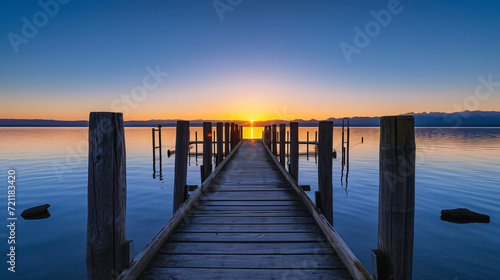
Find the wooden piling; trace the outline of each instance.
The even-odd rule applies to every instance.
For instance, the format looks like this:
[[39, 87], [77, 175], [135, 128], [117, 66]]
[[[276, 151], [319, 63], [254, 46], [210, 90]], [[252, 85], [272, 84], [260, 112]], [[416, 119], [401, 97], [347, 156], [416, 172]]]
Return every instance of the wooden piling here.
[[88, 182], [88, 207], [86, 252], [87, 274], [87, 279], [114, 279], [125, 267], [124, 245], [126, 240], [126, 197], [127, 193], [126, 178], [126, 154], [122, 113], [94, 112], [90, 113], [89, 128]]
[[271, 135], [272, 147], [272, 151], [274, 156], [277, 156], [277, 135], [276, 124], [273, 124], [272, 127]]
[[195, 131], [195, 143], [196, 141], [195, 146], [195, 158], [197, 162], [198, 150], [198, 142], [197, 131]]
[[280, 163], [281, 163], [284, 168], [285, 166], [285, 160], [286, 162], [285, 155], [285, 140], [286, 124], [280, 124], [280, 131], [279, 129], [280, 137]]
[[230, 125], [229, 123], [225, 123], [225, 133], [224, 131], [225, 137], [225, 156], [226, 158], [230, 151]]
[[[155, 168], [156, 159], [155, 161], [156, 154], [155, 139], [155, 130], [156, 129], [152, 128], [152, 144], [153, 160], [153, 168]], [[155, 171], [154, 173], [156, 173]]]
[[187, 152], [189, 148], [189, 121], [177, 121], [176, 132], [176, 151], [175, 155], [174, 178], [174, 192], [173, 213], [175, 213], [180, 206], [184, 203], [186, 195], [185, 191], [185, 187], [187, 179]]
[[290, 125], [290, 168], [289, 172], [293, 179], [298, 183], [299, 161], [299, 144], [298, 123], [296, 122], [291, 122]]
[[235, 135], [235, 124], [233, 123], [231, 123], [230, 140], [231, 151], [233, 150], [236, 145], [235, 142], [234, 133]]
[[205, 181], [205, 179], [209, 177], [212, 171], [212, 158], [211, 160], [212, 152], [212, 123], [210, 122], [204, 122], [203, 125], [203, 156], [204, 176], [201, 180]]
[[240, 126], [240, 141], [243, 140], [243, 126]]
[[332, 187], [333, 189], [332, 180], [332, 155], [333, 133], [333, 121], [319, 121], [319, 139], [318, 152], [319, 156], [318, 163], [318, 190], [320, 193], [320, 204], [322, 213], [330, 224], [333, 225], [333, 194]]
[[383, 263], [373, 264], [378, 273], [378, 279], [412, 279], [413, 246], [414, 234], [415, 183], [415, 149], [414, 120], [413, 116], [392, 116], [390, 117], [382, 117], [380, 121], [379, 184], [379, 210], [378, 233], [378, 252]]
[[218, 122], [217, 125], [217, 151], [216, 166], [217, 166], [222, 162], [223, 158], [223, 124], [222, 122]]
[[235, 147], [239, 142], [239, 128], [238, 124], [235, 124], [234, 136], [235, 140]]

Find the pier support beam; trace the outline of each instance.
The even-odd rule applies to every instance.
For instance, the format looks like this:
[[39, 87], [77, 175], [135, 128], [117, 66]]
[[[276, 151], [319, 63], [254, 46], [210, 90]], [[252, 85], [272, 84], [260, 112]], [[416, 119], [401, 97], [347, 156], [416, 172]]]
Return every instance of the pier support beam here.
[[122, 113], [93, 112], [90, 114], [89, 127], [88, 183], [88, 208], [87, 231], [87, 245], [86, 258], [88, 279], [115, 279], [128, 264], [125, 257], [126, 245], [126, 194], [127, 190], [126, 181], [126, 156]]
[[236, 145], [235, 142], [235, 124], [233, 123], [231, 123], [231, 129], [230, 133], [231, 137], [230, 141], [231, 147], [231, 151], [233, 150]]
[[277, 156], [277, 133], [276, 124], [273, 124], [272, 127], [271, 132], [272, 150], [274, 156]]
[[299, 161], [299, 144], [298, 123], [296, 122], [291, 122], [290, 125], [290, 163], [289, 172], [293, 179], [298, 183]]
[[332, 155], [333, 133], [333, 121], [319, 121], [319, 142], [318, 153], [319, 157], [318, 162], [318, 190], [320, 194], [320, 210], [330, 224], [333, 225], [333, 194], [332, 187], [333, 189], [332, 180]]
[[414, 228], [415, 188], [415, 149], [414, 120], [413, 116], [393, 116], [389, 117], [382, 117], [380, 121], [380, 128], [379, 199], [378, 244], [378, 251], [374, 252], [378, 263], [374, 265], [376, 279], [412, 279], [412, 271]]
[[281, 163], [284, 168], [285, 166], [285, 160], [286, 162], [285, 156], [286, 158], [285, 151], [285, 140], [286, 124], [280, 124], [280, 131], [279, 129], [280, 137], [280, 163]]
[[204, 180], [209, 177], [212, 171], [212, 123], [210, 122], [204, 122], [203, 125], [203, 176], [202, 181], [206, 181]]
[[225, 123], [225, 129], [224, 133], [225, 143], [225, 153], [224, 157], [227, 157], [229, 155], [230, 151], [230, 125], [229, 123]]
[[176, 144], [174, 180], [174, 192], [173, 213], [175, 213], [180, 206], [184, 203], [186, 197], [187, 197], [186, 193], [187, 167], [188, 152], [189, 138], [189, 121], [177, 121], [176, 134]]
[[223, 124], [222, 122], [218, 122], [217, 125], [217, 149], [216, 166], [217, 166], [222, 162], [223, 158]]

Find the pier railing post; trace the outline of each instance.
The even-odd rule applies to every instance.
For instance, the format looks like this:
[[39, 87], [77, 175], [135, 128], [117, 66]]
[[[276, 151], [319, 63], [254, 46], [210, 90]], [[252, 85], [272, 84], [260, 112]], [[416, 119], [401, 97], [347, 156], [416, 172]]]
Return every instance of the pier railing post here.
[[210, 122], [204, 122], [203, 125], [203, 167], [204, 171], [203, 172], [204, 176], [201, 181], [205, 181], [205, 179], [209, 177], [212, 171], [212, 157], [211, 159], [212, 153], [212, 123]]
[[280, 131], [279, 129], [280, 137], [280, 162], [285, 168], [285, 160], [286, 162], [285, 156], [286, 158], [285, 151], [285, 139], [286, 125], [284, 124], [280, 124]]
[[223, 158], [223, 124], [222, 122], [218, 122], [217, 125], [217, 153], [216, 164], [217, 166], [222, 162]]
[[126, 194], [127, 190], [126, 181], [126, 158], [123, 119], [122, 113], [99, 112], [90, 113], [89, 128], [88, 183], [88, 208], [87, 231], [87, 245], [86, 258], [88, 279], [114, 279], [128, 264], [126, 260]]
[[224, 134], [225, 140], [225, 157], [229, 154], [230, 150], [230, 125], [229, 123], [225, 123], [225, 130]]
[[274, 156], [277, 156], [277, 138], [276, 140], [277, 135], [276, 124], [273, 124], [272, 127], [271, 137], [272, 141], [272, 151]]
[[412, 273], [414, 226], [415, 188], [415, 149], [414, 120], [413, 116], [392, 116], [390, 117], [382, 117], [380, 121], [379, 184], [379, 210], [378, 233], [378, 251], [373, 253], [378, 256], [374, 265], [374, 272], [376, 279], [412, 279]]
[[174, 192], [173, 213], [175, 213], [180, 206], [184, 203], [186, 195], [186, 191], [187, 169], [187, 158], [189, 136], [189, 121], [177, 121], [176, 134], [176, 151], [175, 155], [174, 178]]
[[298, 183], [299, 161], [299, 144], [298, 123], [296, 122], [291, 122], [290, 125], [290, 165], [289, 172], [293, 179]]
[[320, 196], [320, 209], [322, 213], [331, 225], [333, 225], [333, 214], [332, 169], [332, 155], [333, 133], [333, 121], [319, 121], [319, 143], [318, 152], [319, 156], [318, 163], [318, 189]]
[[231, 129], [230, 133], [231, 137], [230, 141], [231, 151], [233, 150], [236, 145], [235, 142], [235, 124], [233, 123], [231, 123]]
[[240, 141], [243, 140], [243, 126], [240, 126]]
[[239, 142], [239, 128], [238, 124], [235, 124], [234, 136], [235, 140], [235, 147]]

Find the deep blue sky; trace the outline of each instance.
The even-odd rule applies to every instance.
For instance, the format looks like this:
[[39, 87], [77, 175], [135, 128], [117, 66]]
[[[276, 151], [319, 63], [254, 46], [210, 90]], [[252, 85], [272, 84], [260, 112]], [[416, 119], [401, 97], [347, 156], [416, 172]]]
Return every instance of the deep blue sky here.
[[[400, 1], [400, 13], [392, 14], [390, 23], [379, 31], [359, 54], [353, 54], [349, 64], [339, 46], [343, 42], [354, 46], [355, 26], [363, 29], [373, 18], [371, 11], [386, 10], [390, 1], [296, 1], [244, 0], [220, 20], [212, 1], [192, 0], [166, 1], [72, 1], [59, 7], [59, 11], [25, 44], [20, 44], [16, 55], [8, 36], [10, 32], [22, 36], [23, 16], [32, 22], [35, 14], [43, 10], [37, 1], [2, 0], [0, 6], [0, 64], [0, 93], [3, 99], [0, 118], [30, 118], [87, 119], [89, 111], [106, 110], [126, 111], [125, 119], [180, 118], [319, 118], [365, 115], [371, 116], [428, 111], [456, 111], [461, 109], [500, 110], [500, 87], [495, 87], [490, 96], [479, 99], [473, 95], [480, 76], [500, 82], [500, 1]], [[142, 85], [148, 67], [157, 67], [169, 74], [142, 99], [124, 107], [122, 95], [130, 95], [134, 87]]]

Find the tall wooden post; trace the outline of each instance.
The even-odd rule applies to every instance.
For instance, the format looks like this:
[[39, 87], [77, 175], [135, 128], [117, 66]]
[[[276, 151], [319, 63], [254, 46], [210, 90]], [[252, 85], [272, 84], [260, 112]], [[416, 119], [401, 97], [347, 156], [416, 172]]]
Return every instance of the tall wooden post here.
[[243, 140], [243, 126], [240, 126], [240, 141]]
[[217, 166], [222, 162], [223, 158], [223, 124], [222, 122], [218, 122], [217, 125], [217, 153], [216, 164]]
[[414, 120], [413, 116], [392, 116], [381, 118], [380, 123], [379, 203], [378, 244], [378, 254], [382, 256], [377, 261], [383, 262], [373, 266], [378, 270], [378, 279], [412, 279], [413, 246], [414, 234], [415, 183], [415, 149]]
[[280, 138], [280, 163], [285, 167], [285, 145], [285, 139], [286, 125], [284, 124], [280, 124], [280, 130], [279, 128]]
[[318, 152], [319, 156], [318, 165], [318, 190], [320, 194], [320, 210], [331, 225], [333, 225], [333, 194], [332, 187], [333, 189], [332, 180], [332, 155], [333, 133], [333, 121], [319, 121], [319, 143]]
[[197, 162], [198, 150], [198, 142], [197, 131], [195, 131], [195, 143], [196, 141], [195, 148], [195, 158]]
[[235, 147], [239, 142], [239, 128], [238, 124], [235, 124], [235, 132], [234, 130], [235, 136]]
[[175, 213], [180, 206], [184, 203], [186, 195], [186, 191], [187, 169], [187, 156], [189, 141], [189, 121], [177, 121], [176, 134], [176, 139], [174, 175], [174, 194], [173, 213]]
[[155, 139], [155, 128], [152, 128], [152, 144], [153, 150], [152, 148], [153, 152], [153, 164], [155, 165], [156, 150]]
[[235, 124], [233, 123], [231, 123], [231, 129], [230, 133], [231, 137], [230, 141], [231, 147], [231, 151], [233, 150], [236, 144], [235, 143], [234, 134], [235, 134], [234, 130], [235, 132]]
[[205, 181], [205, 179], [209, 177], [212, 171], [212, 161], [211, 157], [212, 153], [212, 123], [210, 122], [204, 122], [203, 125], [203, 163], [204, 173], [203, 171], [204, 176], [201, 180]]
[[278, 155], [277, 154], [277, 138], [276, 140], [277, 133], [276, 128], [276, 124], [273, 124], [272, 127], [271, 137], [272, 145], [272, 151], [274, 156]]
[[230, 150], [230, 125], [229, 123], [225, 123], [225, 133], [224, 131], [225, 137], [225, 157], [229, 154]]
[[298, 123], [296, 122], [291, 122], [290, 125], [290, 163], [289, 172], [293, 179], [298, 183], [299, 161], [299, 144]]
[[126, 236], [126, 198], [127, 194], [126, 177], [126, 154], [122, 113], [94, 112], [90, 113], [89, 128], [88, 182], [87, 248], [86, 252], [87, 274], [88, 279], [114, 279], [126, 266], [124, 257]]

